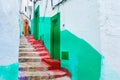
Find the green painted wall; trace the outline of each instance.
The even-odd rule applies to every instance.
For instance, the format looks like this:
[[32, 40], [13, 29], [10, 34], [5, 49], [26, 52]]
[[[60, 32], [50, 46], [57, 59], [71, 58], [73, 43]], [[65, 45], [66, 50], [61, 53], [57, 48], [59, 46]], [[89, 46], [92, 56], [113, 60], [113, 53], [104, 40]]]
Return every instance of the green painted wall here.
[[40, 40], [40, 36], [39, 38], [40, 34], [39, 27], [40, 29], [39, 22], [39, 15], [40, 17], [39, 8], [40, 10], [39, 6], [35, 9], [34, 14], [34, 37], [36, 40]]
[[[45, 45], [50, 52], [50, 33], [51, 21], [51, 17], [39, 17], [39, 40], [43, 40]], [[31, 32], [33, 35], [34, 31], [34, 19], [32, 19], [31, 22]]]
[[[40, 17], [39, 20], [39, 37], [40, 39], [38, 40], [43, 40], [45, 44], [45, 45], [49, 51], [51, 55], [54, 59], [60, 59], [60, 13], [57, 14], [51, 18], [52, 17]], [[53, 49], [53, 51], [50, 50]]]
[[55, 59], [60, 59], [60, 13], [58, 13], [52, 17], [51, 18], [51, 30], [50, 28], [51, 32], [50, 35], [51, 33], [50, 38], [50, 53], [52, 58]]
[[35, 34], [34, 33], [34, 19], [32, 19], [31, 22], [31, 35]]
[[40, 36], [41, 40], [43, 40], [45, 45], [49, 51], [50, 53], [50, 32], [51, 22], [51, 18], [49, 17], [40, 17]]
[[100, 79], [101, 65], [101, 57], [100, 53], [96, 51], [93, 47], [84, 40], [77, 37], [71, 33], [67, 30], [65, 30], [61, 32], [61, 54], [63, 50], [64, 51], [68, 51], [69, 53], [69, 60], [65, 60], [61, 59], [62, 66], [61, 64], [61, 66], [68, 69], [71, 72], [72, 76], [72, 80], [98, 80]]
[[0, 80], [18, 80], [18, 64], [16, 63], [14, 64], [12, 64], [8, 66], [0, 66]]

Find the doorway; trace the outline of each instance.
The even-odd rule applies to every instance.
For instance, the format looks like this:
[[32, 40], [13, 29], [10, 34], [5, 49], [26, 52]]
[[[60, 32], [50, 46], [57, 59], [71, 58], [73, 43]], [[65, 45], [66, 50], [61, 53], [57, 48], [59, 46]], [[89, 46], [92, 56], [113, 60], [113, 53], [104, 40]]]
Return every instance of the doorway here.
[[51, 38], [50, 47], [51, 57], [54, 59], [60, 59], [60, 13], [58, 13], [52, 17], [51, 20]]
[[37, 41], [39, 38], [39, 15], [40, 17], [39, 12], [39, 5], [34, 12], [34, 37]]

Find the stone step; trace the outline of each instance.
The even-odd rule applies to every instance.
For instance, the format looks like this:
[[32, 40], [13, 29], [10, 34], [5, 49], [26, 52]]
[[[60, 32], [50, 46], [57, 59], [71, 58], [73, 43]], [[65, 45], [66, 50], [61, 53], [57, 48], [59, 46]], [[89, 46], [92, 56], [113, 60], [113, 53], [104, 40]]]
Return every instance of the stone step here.
[[49, 54], [49, 52], [47, 51], [34, 51], [28, 52], [24, 51], [26, 52], [22, 51], [18, 53], [21, 54]]
[[19, 80], [49, 80], [51, 78], [52, 80], [52, 76], [50, 76], [50, 74], [45, 71], [38, 71], [34, 72], [22, 71], [23, 72], [19, 72]]
[[56, 78], [53, 80], [71, 80], [71, 78], [67, 76], [62, 77]]
[[50, 59], [52, 58], [48, 55], [44, 55], [46, 56], [40, 56], [41, 61], [43, 61], [45, 59]]
[[38, 54], [40, 53], [35, 51], [27, 52], [22, 51], [18, 53], [21, 54]]
[[41, 61], [40, 57], [19, 57], [19, 63], [24, 62], [41, 62]]
[[32, 50], [30, 49], [34, 50], [34, 48], [32, 47], [28, 48], [19, 48], [19, 50]]
[[26, 63], [19, 63], [19, 71], [47, 71], [48, 70], [48, 66], [40, 62], [28, 62]]
[[35, 48], [30, 45], [20, 45], [19, 48]]
[[62, 69], [56, 69], [54, 70], [49, 70], [46, 72], [52, 72], [51, 76], [55, 76], [53, 77], [56, 78], [66, 76], [67, 73], [66, 72], [61, 70]]
[[58, 78], [66, 76], [66, 72], [59, 70], [53, 70], [55, 71], [51, 70], [47, 70], [49, 71], [38, 71], [34, 72], [30, 71], [19, 71], [19, 79], [20, 80], [20, 78], [28, 78], [25, 80], [32, 80], [32, 77], [34, 80], [38, 80], [36, 79], [41, 80], [46, 80]]
[[21, 53], [20, 52], [19, 57], [40, 57], [47, 56], [48, 59], [48, 56], [51, 56], [47, 53]]
[[38, 57], [30, 56], [32, 57], [27, 56], [25, 57], [24, 55], [23, 57], [19, 57], [19, 59], [40, 59], [39, 55]]
[[26, 37], [22, 37], [20, 41], [19, 52], [19, 80], [71, 80], [69, 76], [68, 78], [69, 75], [67, 70], [66, 72], [66, 70], [61, 68], [60, 65], [60, 61], [58, 60], [53, 60], [50, 56], [49, 52], [48, 51], [44, 45], [45, 44], [41, 41], [35, 40], [33, 36], [28, 36]]
[[42, 44], [34, 44], [32, 45], [34, 48], [43, 47], [45, 46]]
[[44, 47], [40, 47], [42, 48], [35, 48], [37, 52], [38, 51], [44, 51], [48, 50]]
[[39, 57], [39, 54], [31, 53], [27, 54], [25, 53], [21, 53], [20, 52], [19, 57]]
[[58, 60], [54, 60], [50, 58], [48, 59], [46, 58], [41, 61], [43, 61], [50, 65], [52, 68], [53, 69], [60, 69], [60, 61]]
[[35, 45], [37, 44], [44, 45], [44, 43], [40, 41], [32, 41], [34, 42], [30, 42], [30, 44]]
[[37, 51], [35, 49], [19, 49], [19, 52], [26, 52]]
[[34, 39], [34, 36], [32, 35], [28, 36], [25, 38], [30, 39]]
[[20, 42], [20, 45], [32, 45], [30, 43], [26, 42]]
[[41, 62], [28, 62], [24, 63], [19, 63], [19, 66], [22, 67], [37, 67], [41, 66], [46, 67], [46, 65], [45, 65]]
[[34, 38], [30, 38], [32, 39], [28, 39], [29, 42], [36, 41]]

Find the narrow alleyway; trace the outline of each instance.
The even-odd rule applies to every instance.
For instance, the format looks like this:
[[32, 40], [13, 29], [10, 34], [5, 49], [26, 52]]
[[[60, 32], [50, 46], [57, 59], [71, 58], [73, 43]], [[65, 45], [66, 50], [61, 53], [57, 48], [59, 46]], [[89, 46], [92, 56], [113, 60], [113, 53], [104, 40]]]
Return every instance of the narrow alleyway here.
[[38, 41], [33, 38], [33, 36], [29, 36], [27, 37], [21, 37], [20, 41], [19, 52], [19, 80], [71, 80], [70, 77], [70, 75], [68, 71], [60, 67], [60, 61], [58, 60], [54, 60], [50, 57], [49, 53], [45, 47], [43, 42], [42, 41]]

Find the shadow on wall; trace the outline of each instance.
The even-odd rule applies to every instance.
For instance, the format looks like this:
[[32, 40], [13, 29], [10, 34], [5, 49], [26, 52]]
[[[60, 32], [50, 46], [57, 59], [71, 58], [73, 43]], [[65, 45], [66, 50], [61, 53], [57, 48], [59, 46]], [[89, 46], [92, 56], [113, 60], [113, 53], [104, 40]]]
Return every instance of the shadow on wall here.
[[100, 79], [101, 67], [101, 59], [102, 57], [98, 51], [97, 51], [89, 44], [84, 40], [77, 37], [73, 34], [67, 30], [63, 30], [65, 31], [61, 31], [61, 55], [63, 50], [64, 51], [68, 52], [69, 56], [68, 54], [68, 60], [65, 60], [61, 58], [61, 66], [69, 70], [72, 75], [72, 80], [98, 80]]

